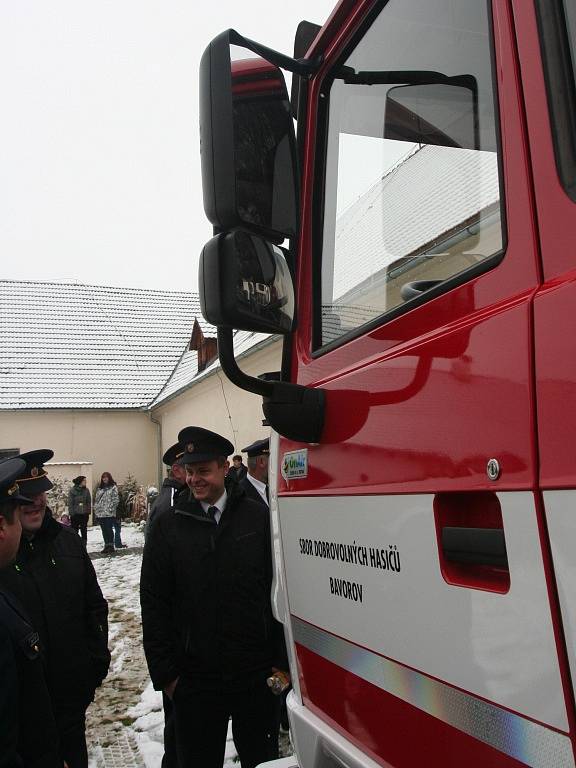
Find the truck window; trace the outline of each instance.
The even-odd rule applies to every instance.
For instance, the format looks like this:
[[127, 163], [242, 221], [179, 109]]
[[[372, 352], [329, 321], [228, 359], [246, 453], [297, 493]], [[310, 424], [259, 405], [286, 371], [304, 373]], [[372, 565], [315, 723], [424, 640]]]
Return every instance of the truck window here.
[[537, 6], [543, 60], [556, 161], [559, 177], [568, 195], [576, 202], [576, 6], [572, 0], [538, 0]]
[[316, 315], [315, 348], [342, 341], [378, 320], [387, 319], [444, 290], [493, 265], [502, 252], [504, 239], [498, 154], [496, 102], [492, 66], [490, 3], [472, 0], [389, 0], [325, 78], [320, 99], [320, 119], [325, 143], [322, 157], [323, 195], [318, 195], [316, 220], [322, 223], [317, 237], [321, 244], [320, 310]]

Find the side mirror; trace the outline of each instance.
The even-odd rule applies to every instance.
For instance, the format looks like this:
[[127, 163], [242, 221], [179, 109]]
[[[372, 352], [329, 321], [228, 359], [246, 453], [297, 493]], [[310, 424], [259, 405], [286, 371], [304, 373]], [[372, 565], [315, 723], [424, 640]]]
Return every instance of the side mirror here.
[[295, 136], [290, 104], [283, 75], [278, 67], [261, 57], [231, 61], [230, 48], [232, 31], [228, 30], [214, 39], [203, 54], [200, 66], [200, 129], [202, 178], [205, 212], [212, 225], [221, 230], [244, 229], [279, 243], [296, 234], [297, 197], [297, 160]]
[[237, 230], [230, 233], [217, 235], [206, 244], [201, 254], [199, 270], [199, 289], [201, 309], [204, 318], [213, 325], [266, 333], [287, 334], [292, 331], [294, 318], [294, 290], [291, 275], [282, 250], [277, 246], [244, 231]]

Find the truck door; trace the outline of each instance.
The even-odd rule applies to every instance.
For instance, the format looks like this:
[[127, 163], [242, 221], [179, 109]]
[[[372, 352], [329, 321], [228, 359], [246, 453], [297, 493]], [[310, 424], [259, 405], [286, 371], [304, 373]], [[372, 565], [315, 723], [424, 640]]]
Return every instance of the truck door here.
[[[572, 681], [576, 680], [576, 554], [576, 493], [576, 455], [573, 436], [576, 407], [576, 329], [574, 308], [576, 300], [576, 133], [574, 121], [576, 114], [575, 68], [576, 32], [576, 8], [572, 2], [536, 2], [534, 8], [515, 8], [519, 55], [521, 66], [534, 177], [535, 201], [540, 239], [544, 281], [534, 301], [536, 384], [540, 476], [539, 480], [558, 589]], [[532, 55], [539, 47], [543, 58]]]
[[[574, 766], [562, 644], [555, 619], [553, 585], [547, 581], [548, 550], [539, 503], [533, 348], [533, 301], [541, 280], [530, 165], [511, 5], [503, 0], [390, 0], [386, 3], [356, 2], [327, 47], [325, 67], [310, 83], [305, 148], [297, 330], [292, 351], [292, 380], [327, 390], [326, 423], [321, 443], [313, 446], [280, 440], [279, 512], [287, 589], [300, 678], [301, 705], [294, 719], [318, 718], [327, 732], [340, 734], [379, 764], [394, 766]], [[303, 766], [319, 764], [296, 728], [294, 735]]]

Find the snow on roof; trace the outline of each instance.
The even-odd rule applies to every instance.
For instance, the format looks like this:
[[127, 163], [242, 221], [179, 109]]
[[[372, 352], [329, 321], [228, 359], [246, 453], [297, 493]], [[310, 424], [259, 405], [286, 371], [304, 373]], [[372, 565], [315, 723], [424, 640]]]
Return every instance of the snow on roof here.
[[189, 341], [196, 316], [204, 329], [210, 328], [201, 318], [197, 294], [186, 292], [37, 282], [0, 280], [0, 409], [69, 408], [139, 408], [148, 405], [171, 375]]

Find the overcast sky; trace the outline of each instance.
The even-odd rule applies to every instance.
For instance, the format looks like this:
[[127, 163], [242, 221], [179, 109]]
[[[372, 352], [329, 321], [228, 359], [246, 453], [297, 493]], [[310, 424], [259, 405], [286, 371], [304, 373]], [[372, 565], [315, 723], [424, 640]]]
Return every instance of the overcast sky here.
[[0, 278], [196, 290], [198, 254], [211, 233], [202, 208], [198, 132], [198, 65], [203, 50], [214, 36], [230, 26], [249, 37], [291, 54], [296, 26], [301, 19], [323, 24], [337, 0], [217, 0], [201, 3], [183, 0], [1, 0], [0, 7], [0, 90], [2, 117], [0, 124]]

